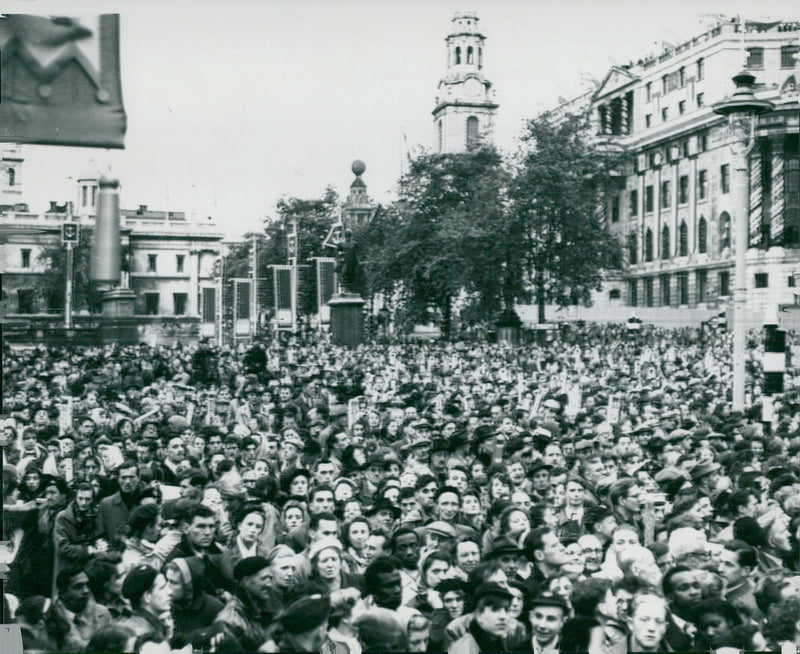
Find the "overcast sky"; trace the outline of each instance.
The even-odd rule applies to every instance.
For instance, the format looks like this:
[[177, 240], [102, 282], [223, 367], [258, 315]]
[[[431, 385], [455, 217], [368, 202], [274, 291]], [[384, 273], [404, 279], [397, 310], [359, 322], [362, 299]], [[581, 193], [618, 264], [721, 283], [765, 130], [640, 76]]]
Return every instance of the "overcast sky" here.
[[705, 31], [716, 12], [753, 18], [800, 19], [799, 0], [670, 0], [370, 0], [228, 0], [224, 2], [171, 0], [126, 2], [73, 0], [68, 4], [13, 0], [2, 3], [4, 13], [64, 14], [120, 13], [123, 96], [128, 119], [125, 151], [64, 147], [26, 146], [23, 179], [26, 198], [34, 211], [45, 210], [49, 200], [75, 200], [74, 178], [104, 173], [121, 179], [124, 208], [145, 204], [155, 209], [183, 210], [201, 219], [212, 215], [229, 239], [258, 227], [282, 196], [318, 197], [329, 184], [345, 197], [353, 177], [349, 167], [356, 157], [367, 164], [364, 180], [374, 201], [392, 202], [406, 151], [433, 147], [432, 111], [438, 81], [445, 70], [445, 39], [456, 11], [476, 11], [486, 42], [483, 71], [494, 85], [498, 107], [496, 143], [511, 151], [526, 119], [586, 89], [587, 80], [603, 78], [610, 66], [636, 60]]

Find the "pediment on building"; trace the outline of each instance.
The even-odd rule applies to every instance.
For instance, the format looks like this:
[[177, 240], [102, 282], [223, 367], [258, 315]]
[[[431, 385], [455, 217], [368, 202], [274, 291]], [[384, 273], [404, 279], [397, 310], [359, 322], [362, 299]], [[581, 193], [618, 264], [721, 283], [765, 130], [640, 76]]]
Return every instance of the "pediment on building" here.
[[785, 80], [780, 89], [781, 95], [786, 94], [793, 94], [800, 90], [797, 83], [795, 76], [792, 74]]
[[610, 95], [627, 87], [639, 79], [638, 76], [634, 75], [622, 67], [614, 66], [609, 72], [597, 89], [593, 97], [594, 100]]

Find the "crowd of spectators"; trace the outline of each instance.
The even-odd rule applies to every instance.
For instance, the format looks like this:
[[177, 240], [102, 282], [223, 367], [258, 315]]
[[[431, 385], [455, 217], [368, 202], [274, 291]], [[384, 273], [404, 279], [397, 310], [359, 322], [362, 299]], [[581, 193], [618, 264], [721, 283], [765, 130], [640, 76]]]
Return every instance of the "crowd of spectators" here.
[[481, 651], [580, 652], [763, 650], [800, 642], [800, 412], [800, 395], [789, 377], [770, 414], [762, 413], [758, 334], [749, 338], [747, 413], [731, 410], [731, 342], [725, 332], [585, 325], [564, 329], [545, 344], [431, 343], [366, 345], [351, 351], [314, 338], [220, 348], [209, 345], [7, 349], [3, 355], [3, 528], [12, 555], [4, 590], [4, 621], [19, 623], [26, 649], [66, 652], [320, 652], [332, 654], [390, 651], [474, 653]]

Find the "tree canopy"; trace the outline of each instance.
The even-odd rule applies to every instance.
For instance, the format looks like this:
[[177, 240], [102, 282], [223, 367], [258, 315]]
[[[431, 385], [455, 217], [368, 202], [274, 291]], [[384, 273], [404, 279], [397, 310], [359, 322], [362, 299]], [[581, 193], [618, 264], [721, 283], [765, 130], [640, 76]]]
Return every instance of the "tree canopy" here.
[[604, 209], [609, 192], [616, 185], [615, 170], [623, 164], [618, 154], [590, 140], [585, 117], [567, 116], [556, 119], [549, 115], [543, 115], [527, 122], [515, 163], [514, 177], [509, 191], [510, 209], [515, 224], [514, 233], [519, 236], [510, 243], [515, 249], [515, 259], [534, 284], [541, 322], [544, 318], [544, 305], [547, 301], [563, 306], [577, 302], [589, 302], [591, 291], [600, 289], [604, 270], [620, 266], [620, 242], [606, 229]]

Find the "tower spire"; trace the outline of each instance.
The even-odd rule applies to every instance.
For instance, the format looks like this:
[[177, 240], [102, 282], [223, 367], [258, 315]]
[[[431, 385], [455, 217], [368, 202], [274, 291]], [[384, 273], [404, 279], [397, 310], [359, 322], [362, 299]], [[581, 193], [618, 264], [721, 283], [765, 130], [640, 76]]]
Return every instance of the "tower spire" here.
[[433, 112], [437, 149], [438, 153], [451, 153], [464, 152], [483, 144], [491, 143], [493, 138], [494, 118], [498, 106], [494, 101], [494, 94], [491, 84], [484, 75], [484, 54], [486, 37], [480, 32], [478, 25], [479, 20], [477, 14], [466, 12], [455, 13], [449, 35], [445, 38], [447, 50], [447, 65], [445, 74], [439, 82], [435, 108]]

